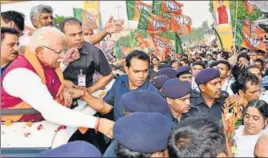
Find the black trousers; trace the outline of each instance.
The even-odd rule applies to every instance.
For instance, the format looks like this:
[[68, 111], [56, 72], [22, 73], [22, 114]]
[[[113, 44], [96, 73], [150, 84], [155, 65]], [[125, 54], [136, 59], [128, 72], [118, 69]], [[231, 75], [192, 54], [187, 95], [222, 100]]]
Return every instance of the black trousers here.
[[[86, 133], [84, 134], [83, 134], [78, 130], [72, 135], [69, 141], [70, 142], [78, 140], [80, 140], [88, 142], [92, 144], [100, 150], [102, 154], [103, 154], [108, 147], [111, 142], [112, 141], [101, 133], [99, 132], [96, 133], [94, 129], [88, 129]], [[99, 114], [101, 113], [96, 113], [94, 116], [102, 118], [106, 118], [112, 120], [113, 116], [113, 112], [108, 113], [110, 114], [105, 115]]]

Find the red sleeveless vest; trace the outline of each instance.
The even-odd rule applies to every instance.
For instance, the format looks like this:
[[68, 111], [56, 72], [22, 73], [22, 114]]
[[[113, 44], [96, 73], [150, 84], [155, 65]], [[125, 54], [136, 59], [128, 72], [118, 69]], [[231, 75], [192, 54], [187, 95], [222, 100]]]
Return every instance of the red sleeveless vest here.
[[[39, 76], [42, 80], [42, 81], [47, 87], [50, 93], [53, 97], [55, 99], [56, 99], [58, 94], [62, 91], [63, 85], [63, 76], [61, 71], [58, 67], [57, 69], [48, 67], [43, 65], [39, 61], [35, 56], [34, 53], [25, 52], [25, 55], [19, 55], [8, 67], [5, 71], [2, 77], [2, 81], [9, 72], [17, 68], [24, 68], [29, 70], [33, 72]], [[32, 108], [31, 106], [26, 103], [21, 99], [10, 95], [5, 91], [4, 87], [2, 87], [1, 98], [2, 96], [1, 103], [1, 108], [4, 109], [23, 109]], [[14, 121], [12, 122], [21, 121], [25, 122], [30, 121], [39, 121], [43, 119], [41, 115], [42, 114], [35, 114], [33, 115], [17, 115], [1, 116], [1, 121]], [[43, 97], [41, 96], [32, 96], [35, 97]], [[19, 75], [18, 77], [18, 83], [19, 81]]]

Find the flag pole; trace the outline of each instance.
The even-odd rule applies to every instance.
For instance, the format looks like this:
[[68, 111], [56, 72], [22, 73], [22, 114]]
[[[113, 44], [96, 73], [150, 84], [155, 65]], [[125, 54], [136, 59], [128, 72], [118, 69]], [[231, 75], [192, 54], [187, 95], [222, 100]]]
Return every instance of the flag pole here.
[[[236, 2], [236, 11], [235, 24], [234, 33], [235, 37], [234, 35], [235, 38], [234, 43], [237, 43], [236, 42], [236, 34], [237, 20], [238, 6], [238, 0]], [[235, 45], [236, 44], [234, 44], [234, 45]]]

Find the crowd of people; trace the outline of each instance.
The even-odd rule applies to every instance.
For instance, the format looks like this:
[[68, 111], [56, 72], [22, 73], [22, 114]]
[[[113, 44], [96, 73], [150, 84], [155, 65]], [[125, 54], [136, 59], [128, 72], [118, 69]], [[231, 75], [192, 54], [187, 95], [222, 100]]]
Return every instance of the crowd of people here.
[[[24, 15], [16, 11], [1, 12], [1, 110], [1, 122], [37, 122], [44, 119], [56, 124], [79, 128], [67, 144], [40, 154], [40, 157], [56, 156], [65, 157], [78, 156], [95, 157], [214, 157], [268, 157], [268, 132], [266, 128], [268, 121], [268, 66], [267, 53], [260, 50], [249, 50], [245, 48], [233, 47], [231, 52], [216, 49], [212, 46], [202, 45], [197, 45], [184, 50], [184, 54], [169, 54], [164, 61], [160, 61], [152, 52], [145, 52], [141, 50], [134, 50], [121, 59], [107, 59], [103, 51], [95, 46], [107, 36], [111, 36], [123, 30], [123, 23], [114, 23], [112, 17], [108, 19], [103, 30], [96, 34], [89, 26], [85, 26], [77, 18], [66, 18], [59, 24], [59, 28], [53, 27], [53, 8], [45, 5], [39, 5], [31, 8], [30, 17], [34, 30], [25, 30]], [[225, 136], [225, 127], [222, 122], [223, 107], [227, 105], [238, 108], [242, 110], [241, 118], [242, 124], [238, 126], [233, 136], [236, 152], [232, 151]], [[71, 109], [78, 105], [78, 100], [83, 100], [93, 109], [97, 112], [93, 117]], [[105, 88], [114, 79], [113, 87], [101, 98], [93, 96], [92, 93]]]

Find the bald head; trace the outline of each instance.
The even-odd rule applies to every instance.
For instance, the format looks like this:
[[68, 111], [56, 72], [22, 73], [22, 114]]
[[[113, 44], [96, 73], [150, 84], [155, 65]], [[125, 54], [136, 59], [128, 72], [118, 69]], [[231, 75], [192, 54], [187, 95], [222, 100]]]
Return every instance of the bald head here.
[[258, 139], [257, 144], [256, 142], [254, 153], [255, 157], [268, 157], [268, 132], [266, 131], [265, 131], [262, 136]]

